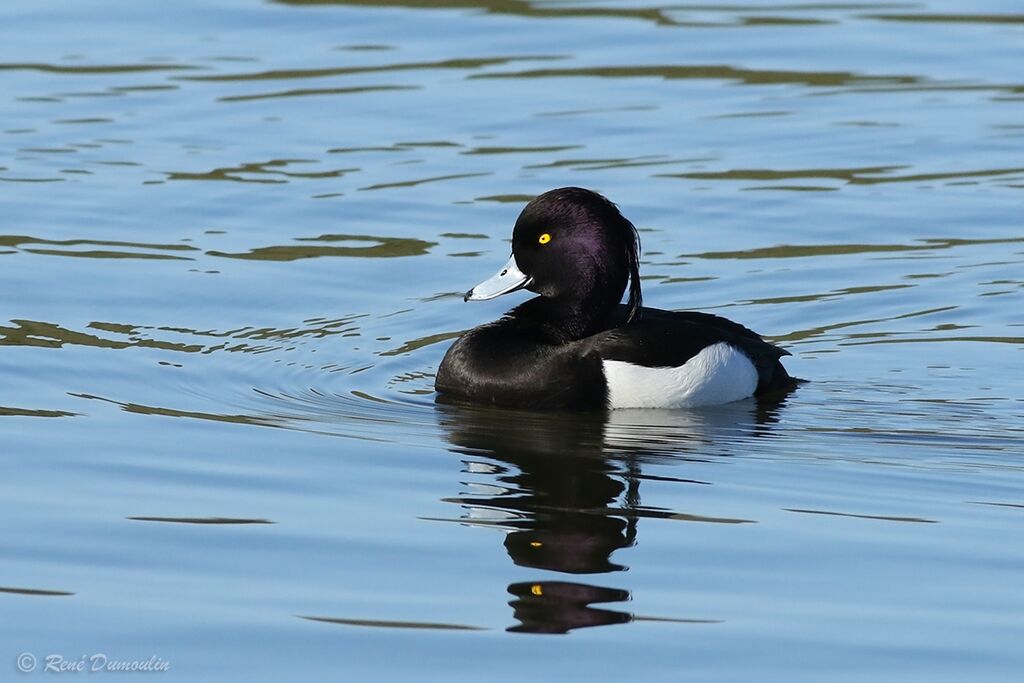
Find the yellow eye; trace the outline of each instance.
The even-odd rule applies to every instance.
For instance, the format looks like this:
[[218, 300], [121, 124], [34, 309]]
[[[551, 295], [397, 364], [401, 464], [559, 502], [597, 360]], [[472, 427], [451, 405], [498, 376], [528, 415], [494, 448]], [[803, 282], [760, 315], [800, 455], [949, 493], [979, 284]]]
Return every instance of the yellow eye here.
[[539, 244], [544, 245], [551, 241], [551, 235], [548, 233], [544, 233], [540, 235], [538, 240]]

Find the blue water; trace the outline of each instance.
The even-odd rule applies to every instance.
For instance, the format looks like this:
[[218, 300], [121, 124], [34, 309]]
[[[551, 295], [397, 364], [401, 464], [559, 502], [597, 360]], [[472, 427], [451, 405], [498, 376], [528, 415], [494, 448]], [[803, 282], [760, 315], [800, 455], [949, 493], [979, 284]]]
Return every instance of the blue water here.
[[[1019, 681], [1024, 667], [1024, 381], [1021, 377], [1024, 153], [1024, 14], [1015, 2], [686, 5], [612, 1], [200, 2], [146, 3], [9, 0], [0, 7], [0, 493], [0, 680], [32, 679], [57, 662], [165, 662], [166, 672], [105, 673], [120, 680], [370, 680]], [[659, 308], [710, 310], [751, 327], [792, 352], [786, 367], [811, 381], [777, 405], [736, 404], [704, 411], [618, 411], [606, 419], [434, 405], [433, 374], [450, 341], [462, 331], [497, 317], [526, 294], [470, 305], [460, 295], [505, 262], [514, 217], [534, 194], [568, 184], [604, 191], [642, 231], [645, 303]]]

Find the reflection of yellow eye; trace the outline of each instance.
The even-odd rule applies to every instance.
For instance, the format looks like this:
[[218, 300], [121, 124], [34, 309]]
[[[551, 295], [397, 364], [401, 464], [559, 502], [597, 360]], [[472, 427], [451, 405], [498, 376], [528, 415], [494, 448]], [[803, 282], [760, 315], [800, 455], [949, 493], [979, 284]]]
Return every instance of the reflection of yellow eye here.
[[544, 245], [551, 241], [551, 235], [548, 233], [544, 233], [540, 235], [538, 240], [539, 244]]
[[530, 544], [531, 547], [542, 547], [543, 543], [538, 541], [531, 541]]
[[536, 596], [543, 596], [543, 586], [539, 584], [535, 584], [531, 586], [531, 593]]

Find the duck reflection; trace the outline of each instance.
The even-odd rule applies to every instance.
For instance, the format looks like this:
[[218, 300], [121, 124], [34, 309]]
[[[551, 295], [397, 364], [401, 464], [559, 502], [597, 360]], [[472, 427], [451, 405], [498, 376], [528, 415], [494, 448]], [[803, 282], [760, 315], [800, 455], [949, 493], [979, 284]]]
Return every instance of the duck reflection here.
[[[439, 422], [454, 450], [466, 456], [467, 473], [488, 475], [487, 483], [467, 482], [468, 492], [445, 500], [460, 505], [465, 510], [459, 522], [506, 529], [504, 547], [515, 565], [575, 575], [608, 574], [626, 569], [612, 555], [635, 544], [639, 517], [673, 517], [673, 512], [640, 505], [641, 463], [651, 459], [708, 459], [705, 451], [721, 453], [722, 435], [758, 436], [775, 420], [776, 404], [741, 403], [708, 411], [616, 411], [610, 414], [552, 414], [437, 403]], [[516, 624], [509, 632], [560, 633], [583, 627], [626, 623], [643, 617], [591, 605], [629, 601], [631, 595], [626, 590], [568, 581], [533, 581], [508, 586]]]
[[577, 628], [626, 623], [632, 620], [632, 615], [624, 612], [591, 607], [593, 603], [624, 602], [631, 596], [626, 590], [599, 587], [581, 583], [554, 581], [545, 581], [533, 583], [513, 583], [507, 589], [516, 598], [510, 603], [514, 611], [513, 617], [521, 623], [506, 630], [513, 632], [563, 634]]

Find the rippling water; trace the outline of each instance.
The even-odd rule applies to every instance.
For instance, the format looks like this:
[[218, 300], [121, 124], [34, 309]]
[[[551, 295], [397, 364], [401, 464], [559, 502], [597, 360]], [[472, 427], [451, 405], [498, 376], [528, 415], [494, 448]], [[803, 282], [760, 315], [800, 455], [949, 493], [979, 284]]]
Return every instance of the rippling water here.
[[[51, 656], [168, 661], [173, 679], [559, 680], [1020, 681], [1024, 636], [1024, 381], [1021, 376], [1024, 239], [1024, 16], [1017, 2], [665, 4], [593, 0], [460, 0], [123, 3], [13, 0], [0, 5], [0, 289], [1, 643], [7, 679], [30, 653], [38, 676]], [[776, 405], [737, 404], [706, 411], [620, 411], [605, 419], [435, 405], [432, 374], [453, 337], [502, 313], [516, 296], [465, 306], [459, 294], [505, 261], [511, 227], [523, 203], [544, 190], [572, 183], [606, 192], [641, 229], [646, 302], [659, 308], [711, 310], [746, 324], [792, 351], [791, 372], [814, 380]]]

